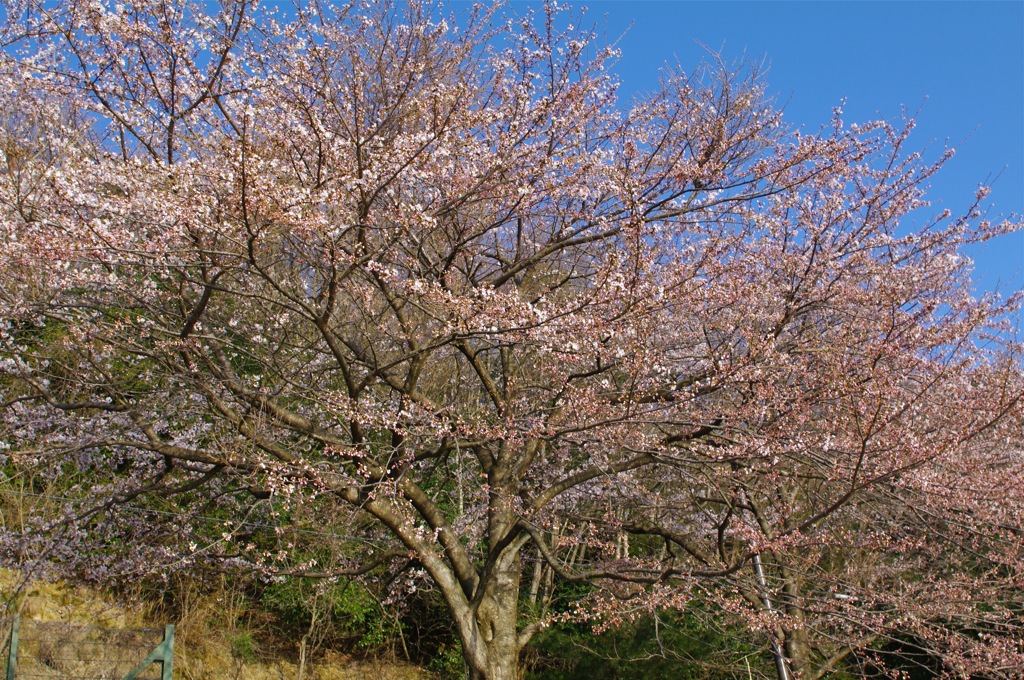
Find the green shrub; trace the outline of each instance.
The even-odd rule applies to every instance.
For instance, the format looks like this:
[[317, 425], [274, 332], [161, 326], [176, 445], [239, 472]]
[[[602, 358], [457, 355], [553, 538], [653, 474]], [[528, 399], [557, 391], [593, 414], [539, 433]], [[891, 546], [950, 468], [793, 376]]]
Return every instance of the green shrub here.
[[242, 631], [235, 634], [231, 634], [226, 636], [232, 656], [242, 662], [251, 663], [257, 660], [260, 647], [250, 631]]

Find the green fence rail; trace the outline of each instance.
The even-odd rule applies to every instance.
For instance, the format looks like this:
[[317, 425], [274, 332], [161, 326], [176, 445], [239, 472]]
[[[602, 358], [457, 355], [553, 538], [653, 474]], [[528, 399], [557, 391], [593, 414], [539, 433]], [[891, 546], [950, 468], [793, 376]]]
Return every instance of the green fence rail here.
[[10, 633], [6, 638], [6, 680], [53, 680], [71, 678], [79, 680], [172, 680], [174, 645], [174, 626], [169, 624], [162, 629], [121, 629], [87, 625], [23, 620], [16, 615], [3, 623], [10, 625]]

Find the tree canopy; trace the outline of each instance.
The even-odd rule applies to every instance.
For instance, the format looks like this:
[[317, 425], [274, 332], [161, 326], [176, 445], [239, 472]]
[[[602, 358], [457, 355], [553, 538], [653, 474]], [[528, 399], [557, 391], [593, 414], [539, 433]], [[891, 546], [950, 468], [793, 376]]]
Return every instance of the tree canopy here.
[[[1021, 630], [1024, 372], [1007, 318], [1021, 297], [974, 296], [962, 247], [1021, 227], [986, 221], [983, 190], [959, 214], [929, 209], [924, 189], [940, 165], [907, 147], [913, 120], [846, 125], [837, 109], [832, 126], [810, 135], [788, 128], [755, 69], [710, 61], [694, 70], [665, 69], [659, 89], [626, 104], [616, 99], [615, 52], [553, 4], [516, 21], [480, 9], [452, 17], [432, 3], [310, 3], [281, 14], [237, 0], [208, 15], [206, 3], [7, 0], [0, 35], [0, 170], [0, 437], [8, 477], [31, 474], [59, 482], [66, 502], [56, 515], [5, 527], [0, 548], [8, 564], [89, 578], [209, 565], [327, 578], [391, 571], [428, 582], [444, 596], [473, 678], [515, 679], [521, 652], [538, 630], [560, 617], [612, 624], [651, 611], [705, 601], [759, 633], [784, 677], [818, 678], [885, 641], [909, 637], [959, 674], [1007, 675], [1024, 666]], [[298, 549], [288, 533], [302, 522], [347, 526], [345, 546], [330, 555]], [[544, 597], [560, 583], [588, 584], [574, 610], [551, 612]], [[222, 516], [224, 531], [211, 536], [198, 517]], [[146, 498], [167, 515], [138, 512]], [[272, 531], [241, 531], [254, 518]]]

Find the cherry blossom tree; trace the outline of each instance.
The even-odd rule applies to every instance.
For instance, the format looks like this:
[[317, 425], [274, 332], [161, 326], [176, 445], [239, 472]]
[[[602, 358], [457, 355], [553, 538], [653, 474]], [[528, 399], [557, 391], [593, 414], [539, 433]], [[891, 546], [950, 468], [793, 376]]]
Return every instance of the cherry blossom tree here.
[[[148, 568], [190, 569], [210, 560], [267, 573], [339, 577], [403, 566], [443, 594], [473, 678], [517, 678], [520, 651], [553, 616], [531, 606], [545, 582], [589, 582], [592, 594], [572, 616], [609, 622], [702, 597], [744, 618], [774, 652], [781, 677], [817, 677], [895, 636], [909, 634], [960, 672], [1008, 673], [1021, 666], [1022, 370], [1005, 318], [1021, 300], [973, 296], [962, 246], [1018, 228], [984, 220], [984, 193], [961, 215], [930, 212], [922, 191], [939, 166], [906, 149], [912, 122], [833, 126], [813, 135], [786, 129], [757, 72], [718, 65], [665, 71], [659, 89], [627, 106], [616, 101], [612, 51], [552, 4], [539, 15], [506, 21], [482, 10], [444, 19], [441, 7], [412, 3], [312, 4], [279, 15], [239, 0], [210, 15], [204, 3], [6, 2], [0, 92], [4, 114], [0, 226], [0, 413], [7, 466], [64, 481], [70, 501], [33, 529], [4, 532], [4, 559], [93, 578], [147, 568], [108, 544], [114, 532], [145, 545]], [[329, 568], [236, 532], [254, 512], [270, 523], [303, 511], [351, 526], [351, 548]], [[236, 517], [214, 541], [194, 523], [211, 507]], [[164, 498], [179, 515], [168, 523], [132, 510], [146, 498]]]

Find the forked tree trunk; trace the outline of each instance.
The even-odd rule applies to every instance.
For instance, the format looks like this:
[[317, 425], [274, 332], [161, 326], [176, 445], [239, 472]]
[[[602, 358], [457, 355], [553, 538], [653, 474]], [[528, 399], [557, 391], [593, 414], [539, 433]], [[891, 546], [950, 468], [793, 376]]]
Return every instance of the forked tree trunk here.
[[469, 668], [471, 680], [519, 680], [519, 661], [522, 644], [517, 630], [520, 577], [520, 561], [517, 555], [500, 561], [481, 585], [481, 592], [474, 602], [474, 609], [471, 620], [460, 626], [465, 660]]

